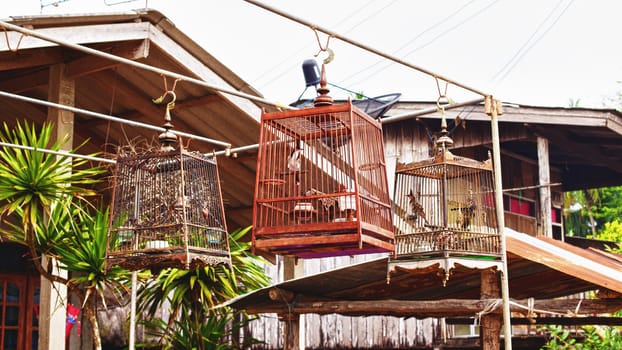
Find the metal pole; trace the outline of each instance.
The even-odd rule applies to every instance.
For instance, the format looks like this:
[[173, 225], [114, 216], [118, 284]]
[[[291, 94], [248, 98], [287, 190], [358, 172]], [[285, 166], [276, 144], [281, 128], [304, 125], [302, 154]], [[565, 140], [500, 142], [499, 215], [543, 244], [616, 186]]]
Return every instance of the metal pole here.
[[500, 154], [500, 143], [497, 117], [499, 112], [500, 103], [491, 96], [486, 96], [485, 106], [486, 112], [491, 116], [491, 127], [493, 154], [493, 163], [495, 186], [495, 207], [497, 214], [497, 221], [500, 234], [500, 246], [502, 263], [501, 280], [501, 288], [503, 304], [504, 342], [504, 350], [512, 350], [512, 337], [511, 318], [509, 300], [509, 289], [506, 244], [506, 240], [504, 230], [505, 225], [504, 220], [502, 181]]
[[404, 61], [400, 59], [350, 39], [317, 25], [309, 22], [298, 17], [293, 16], [275, 8], [254, 0], [243, 0], [249, 3], [291, 20], [316, 30], [318, 30], [330, 36], [375, 54], [381, 57], [385, 58], [433, 77], [483, 96], [487, 96], [488, 94], [476, 89], [454, 81], [446, 77], [410, 63]]
[[[162, 127], [156, 126], [125, 119], [118, 117], [103, 114], [70, 106], [51, 102], [19, 95], [3, 91], [0, 91], [0, 96], [2, 96], [14, 99], [55, 108], [71, 111], [78, 114], [86, 115], [98, 118], [121, 123], [162, 132], [167, 130]], [[210, 143], [229, 148], [231, 144], [226, 142], [178, 131], [170, 130], [169, 131], [177, 135]]]
[[54, 155], [65, 156], [75, 158], [80, 158], [93, 161], [104, 162], [114, 164], [117, 162], [112, 159], [98, 157], [86, 155], [77, 154], [64, 151], [54, 151], [54, 150], [38, 148], [30, 146], [19, 145], [10, 143], [0, 142], [0, 146], [20, 149], [52, 154]]
[[128, 346], [129, 350], [135, 350], [135, 335], [136, 315], [137, 293], [137, 271], [132, 271], [131, 290], [131, 301], [130, 310], [129, 333], [129, 337]]
[[[385, 124], [411, 119], [415, 117], [436, 112], [440, 109], [437, 106], [414, 111], [387, 117], [381, 119], [381, 123], [384, 125]], [[467, 101], [458, 103], [445, 104], [440, 106], [443, 110], [447, 110], [452, 109], [478, 104], [485, 101], [484, 97], [471, 100]]]
[[145, 64], [80, 45], [68, 42], [40, 33], [35, 30], [27, 29], [4, 21], [0, 21], [0, 27], [15, 31], [34, 37], [79, 51], [125, 64], [176, 79], [189, 82], [208, 88], [208, 89], [240, 97], [284, 109], [298, 109], [289, 106], [269, 101], [263, 98], [238, 91], [216, 86], [201, 80]]
[[[386, 124], [393, 123], [418, 117], [419, 116], [437, 112], [440, 107], [433, 107], [387, 117], [380, 119], [381, 124]], [[258, 149], [259, 144], [255, 144], [229, 149], [231, 150], [225, 150], [213, 152], [214, 155], [230, 155], [239, 152], [250, 151]], [[484, 102], [485, 98], [478, 98], [472, 100], [456, 103], [441, 105], [441, 109], [447, 110], [478, 104]]]

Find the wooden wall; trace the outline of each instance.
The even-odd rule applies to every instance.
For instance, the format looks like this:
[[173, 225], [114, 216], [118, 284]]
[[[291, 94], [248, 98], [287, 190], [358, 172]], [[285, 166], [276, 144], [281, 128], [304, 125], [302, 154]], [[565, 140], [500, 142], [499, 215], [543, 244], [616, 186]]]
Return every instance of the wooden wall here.
[[[414, 318], [403, 318], [380, 316], [358, 317], [348, 317], [337, 315], [322, 315], [309, 314], [304, 316], [306, 349], [344, 348], [349, 349], [406, 348], [421, 348], [432, 345], [440, 336], [440, 322], [436, 319], [428, 319], [418, 320]], [[276, 314], [262, 314], [259, 319], [252, 321], [246, 332], [264, 343], [256, 345], [253, 349], [283, 349], [283, 322], [279, 321]], [[379, 258], [379, 254], [364, 255], [304, 260], [304, 267], [305, 275], [331, 270], [338, 267], [359, 263], [366, 259]], [[266, 270], [272, 278], [274, 283], [282, 282], [283, 276], [283, 259], [277, 259], [277, 264], [266, 266]]]

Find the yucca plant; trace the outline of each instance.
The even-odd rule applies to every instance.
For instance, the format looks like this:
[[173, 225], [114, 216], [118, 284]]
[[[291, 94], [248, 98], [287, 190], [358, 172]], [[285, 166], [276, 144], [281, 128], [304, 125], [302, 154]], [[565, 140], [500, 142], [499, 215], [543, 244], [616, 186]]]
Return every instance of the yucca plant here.
[[[250, 317], [240, 314], [234, 323], [233, 310], [220, 305], [228, 300], [245, 292], [268, 285], [270, 281], [263, 269], [263, 259], [249, 254], [251, 244], [239, 241], [252, 227], [233, 231], [229, 236], [232, 261], [232, 266], [209, 266], [192, 270], [168, 269], [164, 270], [140, 290], [138, 300], [138, 308], [146, 313], [148, 319], [142, 322], [149, 330], [151, 335], [157, 336], [164, 349], [178, 349], [180, 344], [187, 344], [180, 348], [205, 350], [210, 349], [234, 348], [233, 334], [249, 322]], [[162, 308], [170, 304], [168, 322], [160, 320]]]
[[[91, 187], [106, 170], [99, 167], [90, 167], [83, 158], [39, 152], [45, 148], [60, 152], [63, 141], [51, 143], [53, 124], [46, 123], [38, 131], [34, 125], [18, 123], [12, 130], [6, 123], [0, 132], [0, 142], [26, 147], [0, 147], [0, 214], [3, 220], [2, 233], [4, 237], [28, 247], [34, 266], [42, 276], [54, 282], [65, 284], [69, 292], [77, 296], [83, 305], [90, 301], [90, 305], [96, 305], [98, 298], [88, 298], [92, 295], [101, 296], [111, 288], [119, 288], [126, 272], [118, 268], [105, 269], [107, 226], [107, 211], [95, 208], [89, 201], [89, 196], [95, 194]], [[49, 256], [62, 267], [70, 272], [70, 279], [52, 273], [41, 265], [41, 254]], [[102, 349], [94, 309], [88, 307], [83, 309], [92, 324], [95, 349]]]

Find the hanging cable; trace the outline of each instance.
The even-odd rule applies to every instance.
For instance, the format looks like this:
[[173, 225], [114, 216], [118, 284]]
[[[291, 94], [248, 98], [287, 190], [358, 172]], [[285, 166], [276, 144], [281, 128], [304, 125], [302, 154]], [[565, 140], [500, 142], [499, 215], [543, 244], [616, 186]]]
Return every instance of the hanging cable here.
[[90, 48], [82, 45], [71, 43], [46, 35], [34, 30], [30, 30], [4, 21], [0, 21], [0, 27], [18, 32], [66, 47], [79, 51], [118, 62], [173, 78], [193, 83], [207, 88], [214, 91], [218, 91], [227, 94], [237, 96], [283, 109], [298, 109], [293, 107], [270, 101], [263, 98], [238, 91], [213, 85], [201, 80], [149, 65]]
[[486, 96], [490, 95], [464, 84], [460, 83], [447, 78], [426, 69], [404, 61], [398, 58], [382, 52], [378, 50], [357, 42], [351, 39], [342, 36], [329, 30], [308, 22], [302, 19], [285, 13], [275, 8], [254, 0], [243, 0], [256, 6], [289, 19], [316, 30], [318, 30], [330, 36], [341, 40], [345, 42], [390, 60], [428, 75], [439, 78], [452, 84], [482, 96]]
[[[0, 91], [0, 96], [6, 97], [27, 102], [43, 105], [48, 107], [52, 107], [73, 112], [79, 114], [86, 115], [102, 119], [109, 120], [130, 125], [158, 131], [160, 132], [165, 131], [165, 128], [148, 124], [142, 123], [108, 115], [95, 112], [74, 107], [28, 97], [14, 94], [3, 91]], [[229, 143], [200, 136], [178, 131], [171, 130], [171, 132], [177, 135], [210, 143], [229, 148], [232, 145]]]

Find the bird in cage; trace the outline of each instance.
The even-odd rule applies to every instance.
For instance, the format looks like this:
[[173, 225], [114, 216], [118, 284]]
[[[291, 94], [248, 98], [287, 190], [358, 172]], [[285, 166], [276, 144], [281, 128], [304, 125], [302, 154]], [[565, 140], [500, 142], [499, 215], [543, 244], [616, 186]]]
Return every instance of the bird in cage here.
[[473, 222], [473, 221], [477, 207], [472, 190], [469, 190], [469, 197], [464, 207], [458, 208], [457, 226], [464, 230], [469, 230], [470, 226]]
[[289, 172], [294, 174], [296, 183], [299, 184], [300, 182], [300, 173], [299, 175], [301, 168], [301, 156], [302, 150], [300, 147], [296, 147], [291, 153], [288, 159], [287, 166]]
[[419, 200], [420, 196], [420, 192], [418, 190], [417, 192], [417, 196], [415, 196], [412, 190], [412, 188], [407, 195], [407, 196], [412, 212], [412, 216], [416, 221], [418, 218], [422, 218], [424, 220], [424, 224], [428, 227], [428, 223], [424, 209]]

